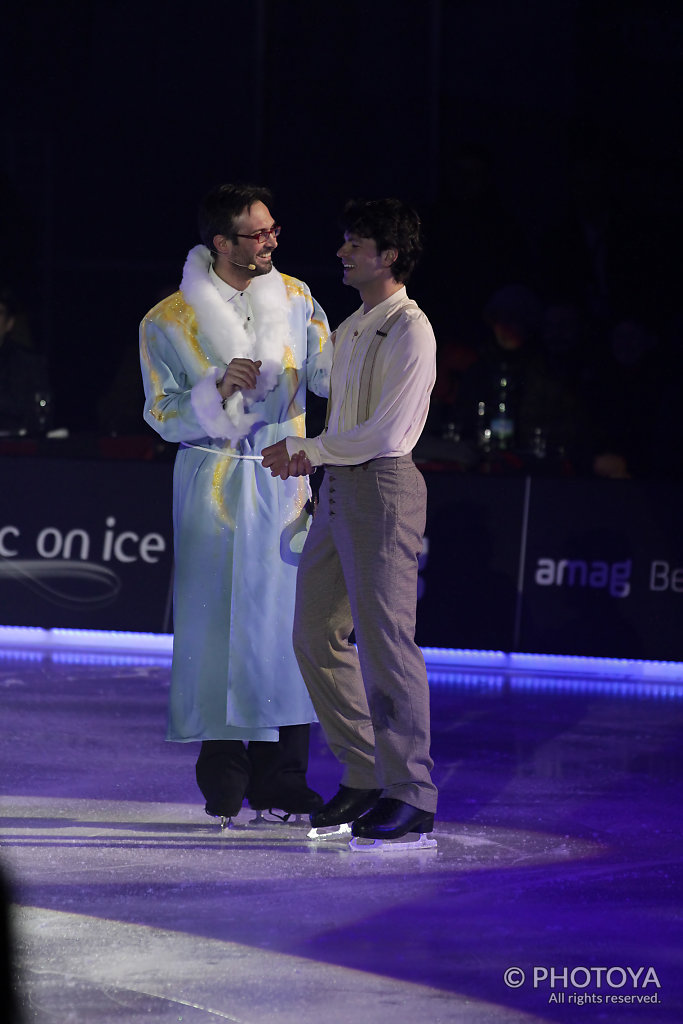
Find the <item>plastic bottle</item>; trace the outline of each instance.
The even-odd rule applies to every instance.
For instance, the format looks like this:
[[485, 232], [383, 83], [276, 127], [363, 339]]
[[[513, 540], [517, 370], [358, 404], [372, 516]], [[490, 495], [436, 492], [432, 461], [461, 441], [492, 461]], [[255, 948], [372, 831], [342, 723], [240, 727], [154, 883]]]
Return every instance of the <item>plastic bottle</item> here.
[[507, 374], [503, 371], [498, 383], [498, 401], [491, 420], [491, 436], [494, 447], [498, 450], [507, 450], [513, 446], [515, 425], [510, 412], [510, 386]]

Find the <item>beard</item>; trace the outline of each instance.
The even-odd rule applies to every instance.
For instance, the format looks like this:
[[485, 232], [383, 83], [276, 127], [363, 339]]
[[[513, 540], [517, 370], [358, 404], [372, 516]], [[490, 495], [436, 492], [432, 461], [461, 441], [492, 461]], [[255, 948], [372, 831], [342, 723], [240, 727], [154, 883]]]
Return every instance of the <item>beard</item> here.
[[272, 269], [272, 261], [268, 261], [267, 263], [259, 262], [256, 263], [256, 269], [251, 272], [254, 276], [262, 276], [268, 274]]
[[[256, 270], [252, 272], [254, 276], [262, 276], [269, 273], [272, 269], [272, 250], [262, 250], [261, 252], [257, 253], [253, 259], [248, 261], [254, 263], [256, 267]], [[263, 256], [268, 256], [271, 258], [264, 261]]]

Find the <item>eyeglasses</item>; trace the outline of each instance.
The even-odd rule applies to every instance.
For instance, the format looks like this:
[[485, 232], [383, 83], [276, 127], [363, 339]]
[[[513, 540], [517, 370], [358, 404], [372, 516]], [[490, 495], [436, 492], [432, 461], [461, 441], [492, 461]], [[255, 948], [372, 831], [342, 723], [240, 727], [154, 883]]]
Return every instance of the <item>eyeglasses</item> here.
[[251, 234], [244, 234], [236, 233], [236, 236], [239, 237], [253, 240], [260, 244], [264, 243], [271, 235], [275, 238], [277, 238], [282, 230], [280, 225], [274, 225], [268, 229], [262, 229]]

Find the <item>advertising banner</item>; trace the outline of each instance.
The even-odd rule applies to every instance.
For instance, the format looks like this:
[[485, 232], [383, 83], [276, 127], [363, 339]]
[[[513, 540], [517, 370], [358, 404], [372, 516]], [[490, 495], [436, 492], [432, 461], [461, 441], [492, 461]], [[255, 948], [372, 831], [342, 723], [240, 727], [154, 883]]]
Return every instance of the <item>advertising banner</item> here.
[[13, 625], [150, 632], [168, 632], [171, 628], [170, 590], [172, 567], [172, 533], [171, 510], [172, 465], [165, 463], [2, 458], [0, 468], [0, 625]]
[[482, 650], [512, 650], [516, 615], [518, 577], [523, 536], [523, 512], [527, 481], [523, 478], [485, 478], [466, 475], [434, 472], [425, 474], [428, 492], [427, 524], [420, 571], [416, 637], [419, 646]]
[[[456, 473], [426, 472], [428, 512], [418, 585], [417, 640], [422, 647], [492, 650], [683, 662], [683, 529], [683, 485], [675, 482], [489, 478]], [[172, 633], [172, 465], [165, 462], [23, 458], [2, 457], [0, 465], [0, 625]]]
[[516, 651], [671, 661], [683, 660], [683, 532], [681, 528], [683, 509], [683, 484], [660, 481], [612, 481], [584, 480], [560, 481], [532, 480], [524, 560], [524, 589]]

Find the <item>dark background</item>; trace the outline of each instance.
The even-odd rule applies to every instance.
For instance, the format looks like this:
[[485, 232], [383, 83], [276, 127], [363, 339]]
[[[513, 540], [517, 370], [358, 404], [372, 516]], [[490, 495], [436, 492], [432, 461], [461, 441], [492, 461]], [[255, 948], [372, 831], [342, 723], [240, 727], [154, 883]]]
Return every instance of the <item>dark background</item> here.
[[[283, 225], [277, 267], [307, 280], [334, 324], [356, 306], [356, 296], [342, 288], [335, 253], [338, 242], [337, 213], [347, 196], [395, 194], [414, 203], [426, 219], [428, 256], [410, 287], [441, 332], [448, 329], [449, 303], [460, 292], [475, 298], [452, 209], [460, 194], [454, 170], [468, 150], [487, 153], [499, 209], [489, 232], [476, 235], [485, 270], [476, 281], [483, 294], [505, 283], [539, 284], [547, 261], [548, 246], [568, 203], [571, 160], [579, 153], [595, 154], [608, 170], [608, 189], [623, 215], [630, 244], [616, 300], [618, 316], [640, 316], [667, 338], [680, 310], [682, 64], [683, 10], [665, 0], [415, 0], [325, 2], [257, 0], [199, 5], [151, 0], [130, 6], [107, 0], [39, 4], [28, 0], [5, 15], [0, 49], [5, 118], [0, 145], [1, 276], [17, 289], [28, 311], [34, 343], [48, 355], [56, 394], [56, 424], [83, 431], [97, 430], [103, 399], [117, 379], [139, 389], [135, 373], [138, 322], [148, 308], [177, 287], [186, 251], [197, 242], [194, 211], [203, 192], [219, 181], [247, 179], [269, 184], [275, 192], [274, 213]], [[505, 239], [513, 242], [497, 265], [495, 258]]]

